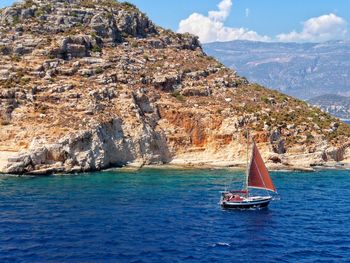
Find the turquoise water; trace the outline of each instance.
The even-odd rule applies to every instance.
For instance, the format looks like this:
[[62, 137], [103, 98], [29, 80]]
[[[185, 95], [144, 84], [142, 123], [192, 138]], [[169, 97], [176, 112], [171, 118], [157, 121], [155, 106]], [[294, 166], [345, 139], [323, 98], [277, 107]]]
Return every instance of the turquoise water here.
[[158, 170], [147, 169], [137, 172], [107, 172], [70, 176], [23, 178], [0, 178], [0, 262], [350, 262], [349, 220], [350, 210], [350, 171], [323, 171], [311, 173], [279, 172], [271, 173], [282, 199], [271, 203], [269, 209], [257, 211], [224, 211], [218, 205], [220, 191], [231, 177], [240, 178], [244, 173], [225, 170]]

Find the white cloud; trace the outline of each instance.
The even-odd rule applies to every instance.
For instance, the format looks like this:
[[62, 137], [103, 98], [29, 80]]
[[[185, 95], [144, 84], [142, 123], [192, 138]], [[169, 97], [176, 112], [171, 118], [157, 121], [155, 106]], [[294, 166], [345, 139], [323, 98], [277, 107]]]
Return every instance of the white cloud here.
[[[302, 42], [322, 42], [332, 40], [347, 39], [348, 25], [344, 18], [339, 17], [333, 13], [312, 18], [302, 23], [303, 28], [300, 32], [294, 31], [287, 33], [282, 33], [274, 37], [272, 37], [261, 35], [254, 31], [243, 28], [237, 28], [225, 26], [225, 23], [230, 14], [232, 7], [232, 0], [222, 0], [218, 5], [218, 10], [209, 11], [207, 15], [196, 13], [191, 14], [188, 18], [180, 21], [178, 32], [183, 33], [188, 32], [199, 36], [200, 41], [204, 43], [219, 41], [245, 40], [260, 41]], [[250, 17], [250, 9], [246, 7], [245, 12], [246, 17]]]
[[232, 0], [223, 0], [218, 4], [219, 11], [209, 11], [209, 18], [215, 21], [225, 21], [229, 15], [232, 7]]
[[293, 31], [289, 33], [285, 34], [281, 34], [277, 35], [277, 40], [284, 42], [321, 42], [330, 40], [334, 40], [345, 39], [347, 36], [347, 22], [343, 18], [339, 17], [332, 13], [313, 18], [303, 22], [303, 30], [300, 32]]
[[219, 11], [209, 11], [207, 16], [201, 14], [195, 13], [191, 14], [188, 18], [180, 21], [179, 26], [178, 32], [181, 33], [189, 32], [198, 36], [201, 42], [205, 43], [217, 41], [246, 40], [261, 41], [268, 41], [271, 39], [266, 36], [262, 36], [255, 32], [244, 28], [238, 28], [228, 27], [224, 25], [224, 23], [228, 17], [230, 13], [232, 6], [232, 0], [222, 0], [218, 6]]

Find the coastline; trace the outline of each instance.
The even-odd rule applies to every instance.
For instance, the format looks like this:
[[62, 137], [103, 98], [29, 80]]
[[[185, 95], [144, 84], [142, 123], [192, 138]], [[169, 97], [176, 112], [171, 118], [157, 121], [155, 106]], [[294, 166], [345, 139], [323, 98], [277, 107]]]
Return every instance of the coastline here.
[[[0, 177], [6, 176], [7, 177], [11, 177], [44, 176], [54, 176], [77, 175], [89, 173], [104, 172], [116, 171], [121, 172], [128, 172], [132, 171], [136, 172], [142, 169], [172, 170], [215, 170], [226, 169], [238, 171], [246, 171], [246, 166], [241, 163], [227, 162], [224, 164], [223, 162], [211, 163], [185, 163], [181, 164], [177, 163], [157, 164], [142, 165], [139, 163], [131, 163], [121, 167], [112, 167], [104, 169], [91, 171], [54, 171], [51, 169], [35, 171], [23, 174], [8, 174], [0, 172]], [[267, 167], [270, 172], [314, 172], [322, 170], [339, 170], [350, 171], [350, 162], [329, 162], [331, 163], [319, 164], [308, 167], [304, 166], [278, 165], [274, 165], [268, 164]]]
[[12, 158], [18, 155], [18, 152], [6, 151], [0, 151], [0, 173], [1, 175], [1, 171], [5, 168], [8, 163], [8, 159], [11, 158]]
[[[193, 169], [197, 170], [206, 169], [224, 169], [241, 170], [246, 171], [246, 165], [228, 165], [210, 164], [206, 164], [173, 164], [151, 165], [146, 165], [139, 167], [131, 166], [127, 166], [119, 168], [111, 168], [105, 170], [131, 170], [129, 169], [138, 170], [144, 168], [149, 169], [147, 168], [158, 169], [177, 169], [182, 170], [186, 169], [190, 170]], [[292, 171], [308, 172], [320, 170], [350, 170], [350, 163], [345, 163], [342, 162], [338, 163], [320, 164], [313, 166], [308, 167], [306, 166], [302, 166], [280, 165], [267, 165], [268, 170], [272, 172], [279, 171], [294, 172]]]
[[[158, 169], [170, 169], [174, 170], [181, 169], [225, 169], [246, 170], [247, 164], [246, 160], [241, 158], [229, 157], [223, 153], [217, 155], [208, 153], [202, 154], [180, 154], [167, 161], [151, 161], [140, 158], [119, 163], [113, 162], [99, 168], [85, 167], [76, 165], [72, 166], [66, 166], [63, 162], [49, 163], [45, 165], [40, 165], [30, 170], [21, 172], [15, 169], [14, 172], [8, 172], [8, 165], [22, 165], [22, 163], [17, 163], [18, 160], [32, 160], [38, 156], [30, 152], [31, 155], [23, 155], [19, 152], [9, 151], [0, 151], [0, 175], [29, 176], [67, 175], [68, 174], [81, 174], [91, 172], [97, 172], [114, 170], [119, 171], [136, 171], [143, 168]], [[333, 160], [325, 161], [317, 157], [322, 156], [318, 153], [312, 154], [303, 154], [279, 156], [278, 162], [273, 162], [270, 158], [271, 154], [266, 154], [262, 157], [266, 160], [267, 169], [271, 171], [284, 171], [288, 172], [299, 171], [303, 171], [308, 172], [320, 170], [350, 170], [350, 159], [346, 155], [344, 160], [338, 162]], [[45, 151], [45, 155], [49, 154]]]

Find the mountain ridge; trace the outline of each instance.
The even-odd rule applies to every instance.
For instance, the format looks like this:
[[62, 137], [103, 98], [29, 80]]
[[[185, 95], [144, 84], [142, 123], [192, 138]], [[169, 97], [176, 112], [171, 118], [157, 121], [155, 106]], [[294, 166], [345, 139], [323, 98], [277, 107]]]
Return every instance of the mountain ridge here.
[[293, 96], [303, 99], [308, 99], [319, 95], [332, 93], [342, 95], [349, 95], [350, 77], [348, 74], [350, 67], [350, 63], [347, 62], [350, 55], [350, 41], [340, 40], [342, 41], [330, 41], [322, 43], [294, 43], [272, 42], [237, 41], [227, 42], [216, 42], [203, 45], [205, 50], [210, 55], [216, 57], [227, 66], [238, 71], [239, 74], [246, 76], [249, 80], [281, 91]]
[[336, 116], [342, 119], [346, 120], [350, 120], [350, 97], [348, 97], [332, 94], [326, 94], [324, 95], [319, 96], [309, 99], [307, 102], [311, 104], [321, 108], [324, 111], [334, 116]]

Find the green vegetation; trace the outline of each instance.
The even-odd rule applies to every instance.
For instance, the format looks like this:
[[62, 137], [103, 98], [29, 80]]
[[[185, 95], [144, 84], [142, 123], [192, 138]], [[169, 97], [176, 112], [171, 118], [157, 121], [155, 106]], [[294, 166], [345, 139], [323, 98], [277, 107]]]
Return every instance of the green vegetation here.
[[137, 10], [137, 7], [133, 4], [129, 2], [122, 2], [121, 4], [122, 6], [130, 9]]
[[48, 54], [47, 57], [50, 59], [55, 59], [56, 57], [56, 56], [52, 54]]
[[73, 11], [69, 14], [74, 17], [78, 17], [78, 15], [76, 11]]
[[189, 73], [193, 70], [189, 67], [184, 67], [183, 69], [183, 73], [187, 74], [185, 73]]
[[11, 57], [11, 61], [14, 62], [20, 62], [21, 60], [21, 58], [17, 55], [12, 55]]
[[315, 143], [316, 134], [321, 135], [333, 144], [338, 145], [347, 141], [350, 133], [350, 126], [342, 123], [328, 114], [315, 107], [311, 107], [305, 102], [273, 90], [270, 90], [255, 84], [248, 85], [240, 85], [239, 89], [232, 90], [234, 97], [231, 107], [237, 115], [243, 116], [249, 114], [253, 116], [257, 119], [252, 125], [256, 131], [262, 131], [265, 124], [272, 129], [277, 127], [293, 132], [285, 136], [287, 147], [297, 143], [309, 145]]
[[179, 101], [184, 102], [186, 101], [186, 99], [183, 95], [178, 92], [173, 92], [172, 91], [171, 96], [175, 98]]
[[92, 1], [90, 0], [85, 0], [81, 1], [80, 5], [85, 8], [94, 8], [96, 4]]
[[137, 41], [133, 41], [131, 44], [131, 45], [133, 48], [137, 48], [138, 46], [138, 42]]
[[350, 132], [350, 125], [347, 125], [343, 123], [339, 123], [339, 127], [334, 131], [327, 134], [326, 133], [326, 138], [332, 142], [335, 143], [337, 143], [341, 138], [346, 139], [348, 140]]
[[102, 48], [100, 46], [96, 45], [95, 44], [92, 48], [92, 52], [96, 52], [101, 53], [102, 52]]
[[223, 110], [221, 109], [217, 109], [216, 112], [217, 114], [221, 115]]
[[27, 9], [31, 8], [34, 4], [35, 3], [31, 0], [26, 0], [23, 4], [23, 8]]
[[14, 87], [17, 85], [24, 86], [29, 83], [31, 79], [27, 76], [26, 77], [27, 71], [25, 70], [20, 68], [14, 73], [16, 73], [15, 77], [5, 80], [0, 80], [0, 87], [5, 89], [9, 89]]
[[7, 120], [2, 119], [0, 122], [1, 127], [2, 126], [6, 126], [10, 124], [11, 123]]
[[[106, 7], [112, 8], [116, 8], [121, 7], [128, 10], [138, 10], [136, 6], [128, 2], [124, 2], [120, 3], [118, 1], [114, 0], [101, 0], [99, 4], [100, 4]], [[80, 4], [80, 6], [87, 8], [95, 8], [96, 4], [96, 2], [94, 2], [91, 0], [82, 0]]]
[[313, 142], [315, 138], [314, 137], [313, 135], [309, 134], [307, 134], [306, 139], [306, 143], [309, 144]]
[[38, 9], [35, 11], [34, 16], [37, 17], [43, 16], [43, 15], [47, 13], [51, 13], [53, 10], [53, 6], [52, 4], [48, 4], [44, 6], [42, 6]]
[[20, 19], [19, 16], [14, 16], [13, 19], [13, 25], [16, 25], [20, 23]]
[[46, 114], [48, 109], [48, 107], [46, 105], [42, 104], [35, 110], [38, 112], [42, 114]]
[[95, 32], [92, 32], [90, 33], [91, 37], [95, 39], [97, 36]]
[[95, 70], [96, 75], [97, 74], [102, 74], [104, 72], [103, 68], [99, 67]]

